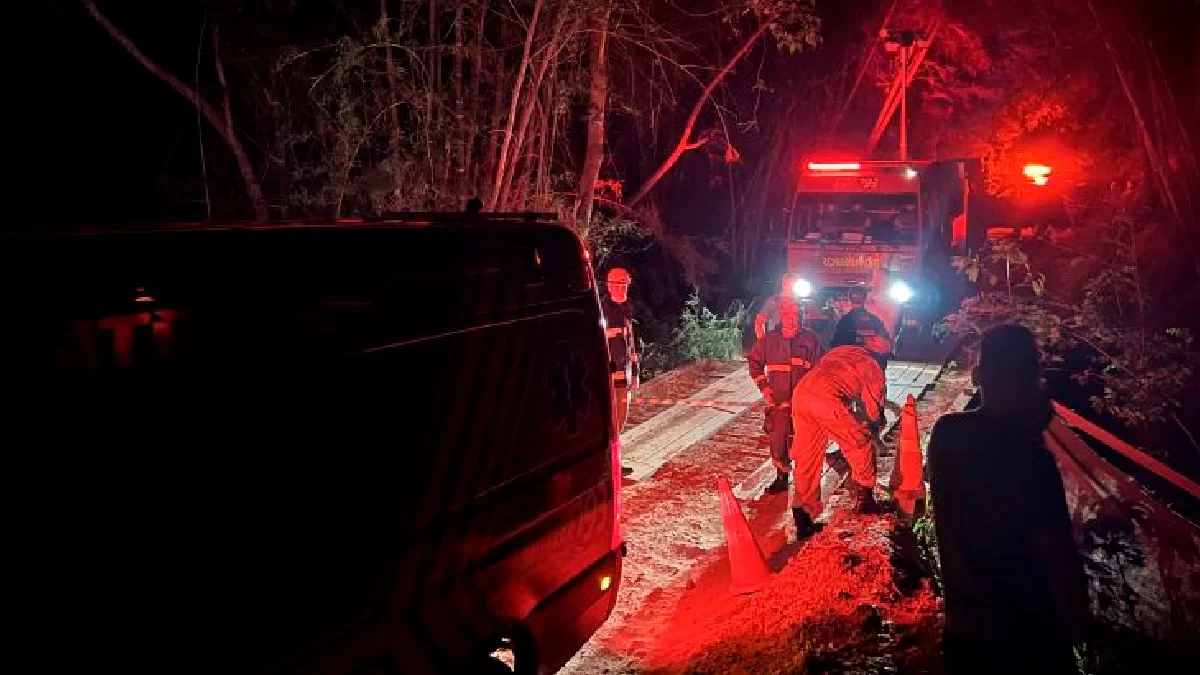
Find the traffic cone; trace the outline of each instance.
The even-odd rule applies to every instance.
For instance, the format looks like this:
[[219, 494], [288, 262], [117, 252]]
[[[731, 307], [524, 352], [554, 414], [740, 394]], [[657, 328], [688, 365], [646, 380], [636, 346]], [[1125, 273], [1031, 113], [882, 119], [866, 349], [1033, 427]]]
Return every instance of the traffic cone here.
[[916, 416], [915, 399], [910, 393], [902, 410], [900, 421], [900, 442], [898, 462], [901, 476], [899, 491], [903, 493], [923, 493], [923, 461], [920, 445]]
[[731, 573], [731, 592], [735, 594], [746, 594], [755, 592], [767, 581], [769, 574], [765, 558], [732, 491], [731, 485], [726, 477], [720, 476], [717, 481], [717, 487], [721, 502], [721, 510]]

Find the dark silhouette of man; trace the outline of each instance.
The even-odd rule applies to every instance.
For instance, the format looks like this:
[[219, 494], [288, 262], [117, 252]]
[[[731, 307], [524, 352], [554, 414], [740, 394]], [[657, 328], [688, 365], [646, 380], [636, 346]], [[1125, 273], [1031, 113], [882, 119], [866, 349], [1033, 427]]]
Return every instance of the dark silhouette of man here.
[[[850, 345], [864, 347], [868, 338], [879, 337], [892, 341], [893, 337], [881, 318], [866, 307], [868, 296], [868, 288], [861, 286], [854, 286], [849, 289], [847, 296], [852, 307], [837, 323], [830, 344], [830, 349]], [[877, 359], [886, 372], [888, 354], [877, 354]]]
[[927, 451], [931, 496], [945, 589], [945, 673], [954, 674], [1026, 673], [1075, 675], [1076, 671], [1072, 647], [1082, 641], [1089, 620], [1086, 581], [1072, 534], [1063, 484], [1056, 463], [1041, 437], [1052, 415], [1047, 396], [1041, 390], [1038, 352], [1034, 336], [1025, 328], [1009, 325], [992, 329], [983, 335], [976, 377], [982, 389], [982, 405], [976, 410], [943, 416], [934, 426]]

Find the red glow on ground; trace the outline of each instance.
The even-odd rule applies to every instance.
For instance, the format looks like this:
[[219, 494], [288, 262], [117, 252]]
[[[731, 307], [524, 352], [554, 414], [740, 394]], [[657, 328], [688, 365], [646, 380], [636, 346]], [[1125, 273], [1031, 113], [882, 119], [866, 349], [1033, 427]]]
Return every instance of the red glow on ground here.
[[858, 517], [839, 512], [827, 528], [799, 549], [778, 539], [763, 546], [782, 568], [773, 574], [767, 586], [751, 596], [730, 596], [728, 563], [725, 557], [690, 582], [693, 586], [676, 607], [672, 617], [651, 648], [647, 661], [650, 668], [675, 671], [738, 673], [775, 672], [784, 663], [803, 669], [814, 663], [824, 643], [855, 644], [854, 632], [864, 630], [864, 641], [873, 629], [869, 624], [881, 622], [909, 628], [938, 617], [938, 600], [926, 587], [907, 598], [898, 590], [891, 558], [898, 524], [894, 517]]

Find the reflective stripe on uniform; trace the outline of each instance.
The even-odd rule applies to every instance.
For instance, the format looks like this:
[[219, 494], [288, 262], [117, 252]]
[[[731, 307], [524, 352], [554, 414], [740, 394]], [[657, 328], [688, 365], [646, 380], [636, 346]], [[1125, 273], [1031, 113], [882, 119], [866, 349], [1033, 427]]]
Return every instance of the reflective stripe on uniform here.
[[769, 373], [770, 372], [789, 372], [791, 369], [791, 365], [785, 364], [774, 364], [765, 366], [765, 371]]
[[627, 381], [627, 377], [625, 372], [626, 371], [623, 370], [613, 373], [612, 378], [615, 381], [620, 381], [622, 382]]
[[605, 329], [605, 333], [608, 338], [620, 337], [624, 332], [624, 328], [620, 327], [610, 327]]
[[799, 366], [807, 368], [811, 368], [811, 363], [806, 359], [799, 357], [791, 357], [791, 366]]

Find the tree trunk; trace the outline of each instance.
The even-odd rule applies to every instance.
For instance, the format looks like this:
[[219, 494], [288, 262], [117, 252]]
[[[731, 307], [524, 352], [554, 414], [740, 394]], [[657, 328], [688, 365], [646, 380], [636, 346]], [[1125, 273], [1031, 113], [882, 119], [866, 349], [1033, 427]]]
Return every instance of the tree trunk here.
[[559, 14], [543, 52], [544, 56], [539, 63], [528, 88], [529, 94], [525, 96], [520, 119], [516, 131], [508, 168], [505, 172], [498, 207], [502, 210], [509, 209], [515, 197], [510, 190], [512, 181], [516, 176], [520, 160], [528, 154], [526, 150], [529, 127], [543, 81], [550, 66], [557, 58], [559, 46], [568, 13], [564, 8]]
[[398, 94], [399, 84], [391, 47], [392, 36], [387, 5], [387, 0], [380, 0], [380, 23], [382, 36], [386, 43], [384, 47], [386, 73], [389, 86], [390, 121], [391, 125], [390, 134], [391, 143], [390, 154], [392, 158], [398, 157], [400, 151], [401, 135], [401, 126], [399, 114]]
[[607, 45], [611, 3], [606, 3], [605, 7], [596, 13], [596, 23], [593, 28], [589, 58], [591, 77], [589, 97], [586, 150], [580, 174], [575, 220], [577, 229], [585, 235], [590, 230], [593, 211], [595, 186], [602, 166], [605, 149], [605, 115], [609, 87]]
[[537, 171], [534, 189], [538, 199], [538, 211], [552, 206], [552, 202], [549, 198], [550, 190], [549, 184], [552, 161], [551, 156], [556, 128], [557, 114], [555, 110], [557, 94], [557, 63], [552, 68], [544, 96], [544, 112], [540, 118], [539, 143], [537, 157]]
[[454, 27], [454, 35], [455, 45], [453, 59], [453, 78], [455, 126], [457, 133], [449, 136], [453, 143], [453, 185], [452, 190], [456, 200], [463, 201], [467, 198], [464, 194], [465, 158], [466, 139], [461, 130], [467, 125], [464, 109], [463, 79], [464, 57], [463, 0], [459, 0], [455, 10]]
[[755, 32], [750, 35], [737, 51], [717, 73], [701, 93], [690, 113], [674, 149], [629, 201], [631, 207], [642, 201], [662, 178], [678, 161], [684, 153], [703, 146], [704, 142], [691, 140], [701, 112], [717, 88], [736, 66], [751, 50], [767, 30], [770, 24], [764, 21]]
[[266, 221], [269, 216], [268, 207], [250, 159], [233, 128], [230, 103], [227, 90], [224, 86], [224, 74], [218, 56], [217, 61], [218, 73], [222, 81], [224, 115], [203, 99], [196, 90], [186, 84], [145, 55], [127, 36], [101, 13], [92, 0], [80, 0], [82, 5], [104, 31], [110, 35], [118, 44], [147, 70], [198, 108], [205, 117], [216, 129], [235, 158], [248, 197], [257, 219]]
[[488, 202], [489, 209], [495, 209], [500, 202], [501, 192], [505, 179], [505, 172], [508, 165], [520, 96], [523, 88], [526, 73], [530, 64], [532, 48], [544, 0], [535, 0], [532, 16], [526, 31], [522, 57], [514, 81], [510, 98], [507, 119], [499, 154], [496, 163], [496, 173], [490, 198]]
[[435, 102], [440, 83], [440, 56], [437, 29], [437, 0], [428, 0], [428, 27], [427, 36], [428, 60], [426, 64], [427, 79], [426, 88], [426, 107], [424, 137], [430, 191], [436, 192], [437, 185], [435, 183], [439, 164], [434, 154], [433, 134], [437, 127]]
[[1173, 223], [1178, 229], [1184, 226], [1182, 215], [1175, 198], [1174, 191], [1163, 167], [1162, 159], [1149, 131], [1138, 100], [1134, 94], [1116, 51], [1103, 26], [1100, 17], [1091, 0], [1087, 0], [1087, 6], [1092, 15], [1118, 79], [1121, 88], [1130, 106], [1151, 174], [1156, 178], [1157, 190], [1162, 201], [1171, 213]]
[[[467, 177], [465, 182], [473, 193], [471, 197], [482, 197], [488, 173], [488, 163], [494, 153], [495, 136], [493, 127], [488, 127], [485, 141], [479, 138], [481, 129], [476, 127], [469, 129], [463, 128], [462, 133], [470, 134], [465, 137], [465, 151]], [[477, 14], [472, 16], [476, 22], [470, 74], [471, 90], [472, 120], [483, 120], [483, 100], [481, 93], [484, 69], [483, 46], [485, 40], [486, 20], [490, 6], [490, 0], [482, 0], [475, 8]], [[475, 157], [475, 142], [480, 142], [481, 156]]]

